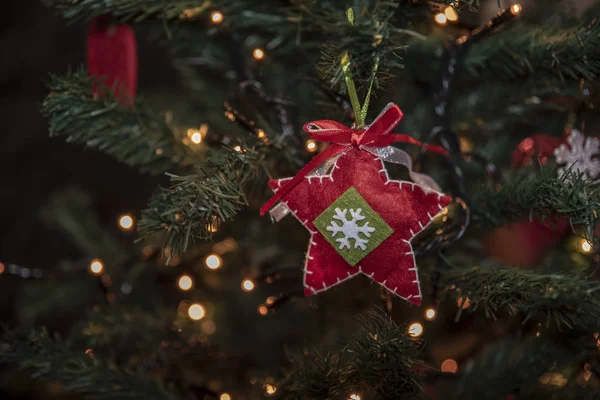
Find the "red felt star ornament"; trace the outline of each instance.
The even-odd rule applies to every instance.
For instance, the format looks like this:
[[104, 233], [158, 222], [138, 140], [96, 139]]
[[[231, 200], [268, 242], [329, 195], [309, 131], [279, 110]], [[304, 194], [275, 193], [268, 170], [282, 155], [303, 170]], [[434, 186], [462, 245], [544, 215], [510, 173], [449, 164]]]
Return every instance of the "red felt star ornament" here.
[[[290, 191], [279, 199], [308, 230], [311, 236], [304, 269], [304, 286], [306, 295], [318, 293], [361, 273], [369, 277], [400, 297], [418, 306], [422, 298], [415, 258], [411, 243], [415, 236], [429, 225], [432, 221], [451, 201], [450, 197], [429, 188], [410, 182], [390, 179], [382, 159], [362, 149], [356, 148], [342, 154], [336, 161], [329, 175], [308, 175]], [[359, 257], [343, 256], [344, 238], [334, 235], [335, 229], [318, 229], [314, 222], [349, 190], [357, 192], [367, 205], [362, 207], [371, 210], [387, 224], [386, 235], [376, 247], [363, 252], [354, 245]], [[276, 192], [293, 178], [270, 180], [269, 185]], [[359, 215], [357, 225], [350, 224], [356, 228], [364, 222], [356, 208], [349, 210], [352, 216]], [[344, 211], [334, 204], [339, 221]], [[332, 228], [336, 221], [332, 220]], [[351, 238], [349, 244], [354, 244]]]

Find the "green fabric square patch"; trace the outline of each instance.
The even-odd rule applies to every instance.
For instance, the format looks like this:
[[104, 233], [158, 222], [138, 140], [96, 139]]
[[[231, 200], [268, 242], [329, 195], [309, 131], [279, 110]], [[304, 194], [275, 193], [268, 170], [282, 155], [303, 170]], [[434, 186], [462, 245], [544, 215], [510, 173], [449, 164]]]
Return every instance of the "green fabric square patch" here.
[[313, 221], [315, 227], [344, 259], [353, 267], [378, 246], [394, 232], [391, 227], [371, 208], [354, 187], [351, 187], [335, 201]]

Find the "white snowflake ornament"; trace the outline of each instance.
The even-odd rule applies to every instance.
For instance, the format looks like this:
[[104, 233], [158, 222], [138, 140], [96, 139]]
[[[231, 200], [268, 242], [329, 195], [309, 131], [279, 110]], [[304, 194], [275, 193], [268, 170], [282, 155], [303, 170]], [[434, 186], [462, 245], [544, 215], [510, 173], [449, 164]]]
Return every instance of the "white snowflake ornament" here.
[[600, 152], [600, 139], [593, 137], [585, 137], [580, 131], [573, 129], [567, 139], [569, 146], [562, 144], [553, 151], [556, 159], [556, 164], [565, 164], [558, 171], [561, 176], [565, 171], [572, 167], [575, 172], [583, 173], [584, 179], [595, 179], [600, 173], [600, 161], [595, 156]]
[[[335, 214], [326, 230], [332, 233], [331, 235], [334, 239], [338, 233], [342, 233], [343, 237], [335, 239], [339, 244], [339, 249], [341, 250], [345, 248], [349, 249], [351, 248], [350, 239], [354, 240], [354, 249], [359, 248], [364, 251], [368, 243], [368, 239], [361, 238], [360, 233], [370, 239], [372, 233], [376, 231], [375, 227], [370, 227], [367, 220], [363, 225], [359, 225], [358, 222], [364, 220], [365, 216], [361, 215], [363, 209], [345, 209], [335, 208]], [[342, 225], [338, 225], [334, 220], [342, 221]], [[347, 220], [347, 214], [349, 210], [351, 217]]]

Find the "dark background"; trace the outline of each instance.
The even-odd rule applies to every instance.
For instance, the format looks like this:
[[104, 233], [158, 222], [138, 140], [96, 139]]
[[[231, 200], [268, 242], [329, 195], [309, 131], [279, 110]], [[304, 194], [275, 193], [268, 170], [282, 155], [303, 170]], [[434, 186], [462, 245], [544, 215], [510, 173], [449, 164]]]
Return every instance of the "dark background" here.
[[[155, 179], [137, 174], [133, 169], [118, 163], [105, 155], [66, 143], [63, 138], [50, 138], [46, 122], [39, 110], [48, 91], [45, 84], [50, 73], [63, 74], [70, 66], [76, 68], [84, 64], [87, 26], [83, 24], [70, 24], [42, 5], [40, 0], [8, 1], [0, 15], [0, 119], [2, 128], [0, 135], [0, 262], [32, 267], [50, 268], [59, 260], [70, 256], [73, 251], [65, 239], [43, 225], [39, 218], [39, 209], [53, 192], [73, 186], [83, 189], [94, 198], [96, 212], [103, 223], [114, 226], [116, 215], [140, 208], [156, 186]], [[157, 47], [149, 45], [138, 39], [139, 51], [140, 87], [146, 90], [171, 83], [174, 75], [168, 69], [166, 58]], [[13, 318], [12, 303], [19, 281], [16, 277], [4, 276], [0, 280], [0, 320], [9, 321]], [[151, 71], [144, 66], [151, 66]]]

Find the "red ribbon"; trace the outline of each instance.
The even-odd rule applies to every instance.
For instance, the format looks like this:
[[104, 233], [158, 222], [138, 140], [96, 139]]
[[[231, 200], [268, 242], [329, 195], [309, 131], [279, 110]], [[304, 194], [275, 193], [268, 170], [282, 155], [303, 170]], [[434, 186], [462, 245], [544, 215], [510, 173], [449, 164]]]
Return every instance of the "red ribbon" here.
[[403, 113], [397, 105], [390, 103], [371, 125], [364, 129], [353, 129], [331, 120], [322, 120], [310, 122], [304, 125], [303, 129], [315, 141], [331, 143], [327, 148], [316, 156], [291, 179], [287, 184], [280, 188], [272, 198], [264, 204], [260, 210], [260, 215], [264, 215], [283, 197], [287, 194], [306, 177], [309, 173], [328, 160], [350, 150], [362, 150], [361, 146], [374, 147], [385, 147], [395, 142], [408, 143], [424, 147], [428, 150], [447, 156], [448, 152], [440, 146], [425, 145], [410, 136], [403, 134], [394, 134], [390, 133], [399, 123], [403, 117]]

